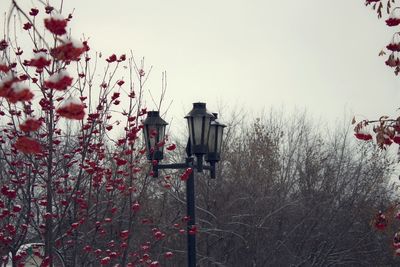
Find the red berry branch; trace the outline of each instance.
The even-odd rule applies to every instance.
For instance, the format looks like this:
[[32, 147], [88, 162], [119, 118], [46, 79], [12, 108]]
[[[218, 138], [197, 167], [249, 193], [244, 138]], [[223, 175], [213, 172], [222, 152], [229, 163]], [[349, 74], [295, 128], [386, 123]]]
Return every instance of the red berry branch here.
[[[393, 144], [400, 144], [400, 117], [395, 118], [391, 118], [387, 116], [383, 116], [377, 120], [363, 120], [357, 123], [355, 119], [353, 119], [354, 129], [356, 138], [365, 141], [375, 140], [380, 149], [385, 149]], [[389, 0], [385, 1], [381, 0], [366, 0], [366, 6], [371, 5], [373, 9], [377, 12], [379, 18], [383, 18], [383, 9], [385, 9], [387, 16], [385, 22], [388, 27], [396, 27], [400, 25], [400, 6], [395, 6], [398, 1], [394, 0]], [[389, 55], [385, 63], [389, 67], [394, 69], [394, 73], [398, 75], [400, 71], [400, 60], [399, 56], [400, 48], [400, 32], [395, 32], [390, 41], [386, 46], [379, 54], [380, 56]], [[376, 213], [371, 223], [377, 230], [384, 231], [388, 230], [390, 224], [395, 222], [400, 219], [400, 206], [397, 204], [391, 206], [384, 211], [380, 211]], [[394, 233], [392, 247], [396, 256], [400, 256], [400, 232], [399, 230]]]
[[[25, 11], [16, 1], [11, 1], [12, 7], [8, 17], [8, 23], [17, 17], [22, 19], [11, 22], [21, 27], [14, 32], [9, 26], [10, 35], [0, 41], [0, 251], [4, 262], [12, 262], [13, 266], [22, 266], [34, 260], [42, 266], [62, 266], [62, 258], [66, 261], [64, 266], [136, 266], [140, 264], [148, 266], [160, 266], [160, 261], [170, 260], [174, 254], [164, 245], [167, 240], [181, 235], [179, 229], [158, 219], [147, 202], [156, 201], [153, 196], [173, 188], [170, 177], [158, 183], [153, 182], [145, 156], [141, 138], [142, 120], [148, 111], [144, 104], [144, 87], [151, 69], [146, 69], [143, 61], [138, 65], [133, 57], [115, 53], [103, 59], [100, 53], [91, 51], [87, 40], [73, 39], [73, 31], [68, 27], [73, 15], [62, 16], [62, 7], [58, 8], [37, 2], [38, 6]], [[157, 146], [166, 146], [170, 154], [176, 146], [163, 139]], [[104, 64], [104, 73], [95, 72], [98, 64]]]

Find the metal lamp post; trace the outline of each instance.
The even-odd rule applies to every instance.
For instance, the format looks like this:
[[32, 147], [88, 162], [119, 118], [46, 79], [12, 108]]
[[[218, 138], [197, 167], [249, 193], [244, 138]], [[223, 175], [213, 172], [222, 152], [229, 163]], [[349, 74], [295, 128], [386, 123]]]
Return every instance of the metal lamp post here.
[[[162, 146], [158, 144], [164, 140], [166, 122], [160, 118], [159, 112], [155, 111], [148, 112], [148, 116], [144, 122], [144, 135], [148, 159], [153, 161], [153, 176], [157, 178], [159, 169], [196, 169], [198, 173], [209, 169], [211, 178], [215, 178], [216, 168], [216, 164], [220, 159], [222, 137], [224, 125], [218, 122], [216, 113], [211, 114], [207, 111], [205, 103], [193, 103], [193, 108], [185, 118], [187, 119], [189, 131], [189, 137], [186, 149], [187, 156], [185, 163], [160, 164], [159, 161], [163, 159], [163, 153]], [[187, 233], [188, 267], [196, 267], [196, 236], [190, 232], [195, 224], [195, 187], [194, 172], [191, 171], [186, 183], [186, 191], [187, 213], [188, 220], [187, 223]], [[203, 165], [203, 156], [210, 165]]]

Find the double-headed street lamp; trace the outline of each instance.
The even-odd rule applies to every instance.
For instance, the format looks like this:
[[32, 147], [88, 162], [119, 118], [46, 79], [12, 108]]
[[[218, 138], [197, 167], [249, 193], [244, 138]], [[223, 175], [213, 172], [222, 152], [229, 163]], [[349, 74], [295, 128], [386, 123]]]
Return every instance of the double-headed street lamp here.
[[[188, 168], [195, 169], [199, 172], [203, 172], [204, 169], [210, 171], [210, 177], [215, 179], [216, 173], [216, 164], [220, 159], [223, 130], [226, 126], [218, 122], [216, 113], [208, 113], [205, 103], [193, 103], [193, 108], [185, 118], [187, 119], [189, 131], [189, 138], [186, 149], [187, 156], [185, 163], [161, 164], [159, 163], [163, 158], [163, 143], [165, 136], [165, 130], [167, 123], [160, 116], [158, 111], [150, 111], [144, 123], [144, 136], [146, 144], [147, 158], [152, 161], [153, 169], [153, 176], [157, 178], [159, 169], [183, 169], [188, 170]], [[187, 218], [188, 217], [187, 225], [188, 255], [188, 267], [196, 267], [196, 236], [191, 232], [192, 228], [195, 224], [195, 189], [194, 172], [190, 170], [186, 185]], [[203, 165], [203, 157], [210, 165]]]

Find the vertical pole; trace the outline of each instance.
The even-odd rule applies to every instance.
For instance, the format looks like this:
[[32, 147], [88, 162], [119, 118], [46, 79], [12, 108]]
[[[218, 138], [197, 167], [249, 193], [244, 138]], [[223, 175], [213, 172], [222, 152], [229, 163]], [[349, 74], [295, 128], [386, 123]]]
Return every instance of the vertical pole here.
[[158, 165], [158, 160], [156, 165], [155, 163], [154, 165], [154, 162], [152, 162], [152, 166], [153, 176], [154, 178], [158, 178], [159, 174]]
[[195, 188], [194, 171], [192, 171], [186, 183], [186, 191], [187, 211], [187, 215], [189, 218], [187, 222], [187, 238], [188, 246], [187, 244], [188, 254], [188, 267], [196, 267], [196, 234], [190, 234], [190, 230], [191, 230], [193, 225], [195, 225]]
[[216, 177], [216, 166], [215, 161], [210, 161], [210, 168], [211, 166], [210, 171], [210, 177], [211, 179], [215, 179]]
[[196, 166], [197, 172], [203, 172], [203, 155], [199, 155], [198, 157], [197, 155], [197, 168]]

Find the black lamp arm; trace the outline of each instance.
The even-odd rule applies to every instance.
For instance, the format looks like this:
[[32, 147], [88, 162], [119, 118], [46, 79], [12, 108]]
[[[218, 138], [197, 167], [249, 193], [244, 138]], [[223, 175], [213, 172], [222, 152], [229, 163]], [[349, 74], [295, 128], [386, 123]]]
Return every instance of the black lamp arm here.
[[[194, 164], [194, 160], [192, 157], [187, 159], [185, 163], [177, 163], [163, 164], [159, 164], [157, 161], [157, 164], [153, 164], [153, 177], [157, 178], [159, 173], [159, 170], [164, 169], [172, 169], [177, 170], [182, 169], [186, 169], [190, 167], [194, 167], [198, 168], [198, 166]], [[210, 165], [201, 165], [201, 168], [205, 170], [209, 170], [211, 178], [215, 178], [215, 162], [210, 162]]]

